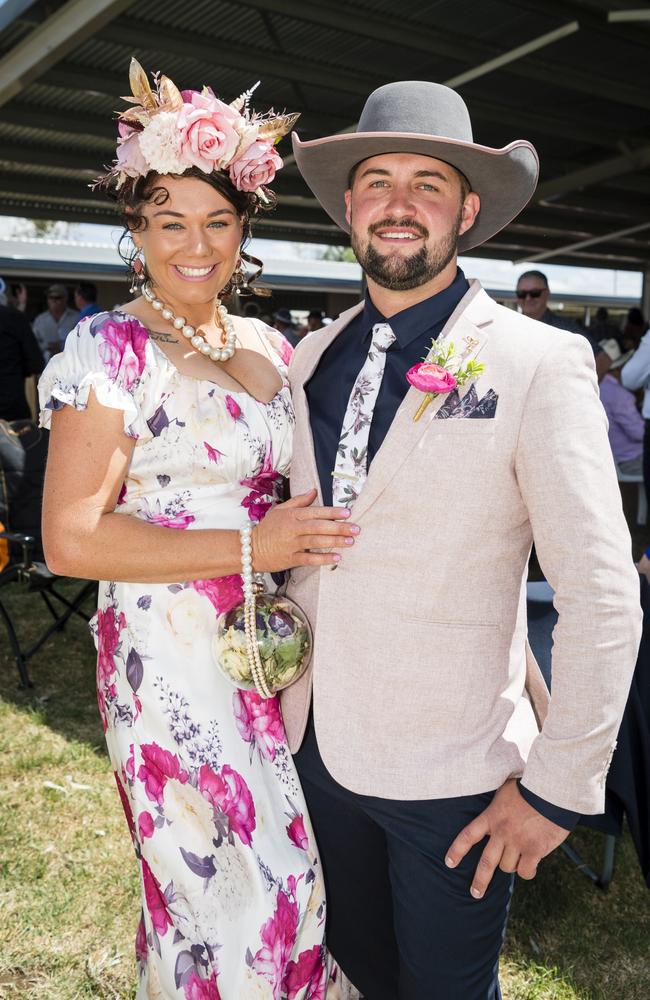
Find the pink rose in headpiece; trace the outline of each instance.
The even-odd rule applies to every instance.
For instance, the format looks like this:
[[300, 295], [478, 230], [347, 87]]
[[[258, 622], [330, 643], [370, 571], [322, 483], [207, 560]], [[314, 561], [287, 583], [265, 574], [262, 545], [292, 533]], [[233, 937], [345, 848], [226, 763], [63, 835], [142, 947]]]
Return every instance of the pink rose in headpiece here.
[[453, 374], [440, 365], [429, 362], [420, 362], [411, 368], [406, 374], [407, 381], [417, 389], [426, 393], [448, 393], [457, 387], [457, 381]]
[[209, 173], [230, 161], [238, 148], [240, 137], [236, 129], [242, 122], [241, 116], [230, 107], [213, 96], [195, 92], [185, 93], [184, 102], [178, 116], [178, 127], [180, 131], [180, 155], [182, 159], [200, 168], [204, 173]]
[[229, 172], [230, 179], [238, 190], [251, 192], [264, 185], [270, 184], [273, 180], [277, 171], [283, 166], [282, 160], [275, 150], [271, 142], [262, 140], [256, 140], [230, 165]]
[[118, 169], [130, 177], [137, 177], [145, 175], [148, 170], [148, 165], [142, 153], [139, 143], [139, 132], [125, 122], [118, 121], [119, 138], [116, 152]]

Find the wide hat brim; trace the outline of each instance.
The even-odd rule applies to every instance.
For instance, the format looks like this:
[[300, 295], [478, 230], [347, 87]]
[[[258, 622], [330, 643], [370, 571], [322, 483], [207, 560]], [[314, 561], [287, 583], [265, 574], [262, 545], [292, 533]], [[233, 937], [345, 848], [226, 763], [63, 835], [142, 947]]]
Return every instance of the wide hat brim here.
[[481, 200], [481, 208], [473, 227], [459, 237], [458, 250], [463, 253], [483, 244], [510, 223], [525, 207], [535, 191], [539, 172], [539, 160], [533, 145], [524, 140], [517, 140], [502, 149], [495, 149], [474, 143], [425, 134], [391, 132], [346, 133], [302, 142], [294, 131], [292, 137], [294, 156], [303, 178], [325, 211], [341, 229], [349, 234], [350, 228], [345, 217], [344, 193], [347, 189], [350, 171], [358, 163], [372, 156], [390, 153], [411, 153], [433, 157], [452, 165], [464, 174]]

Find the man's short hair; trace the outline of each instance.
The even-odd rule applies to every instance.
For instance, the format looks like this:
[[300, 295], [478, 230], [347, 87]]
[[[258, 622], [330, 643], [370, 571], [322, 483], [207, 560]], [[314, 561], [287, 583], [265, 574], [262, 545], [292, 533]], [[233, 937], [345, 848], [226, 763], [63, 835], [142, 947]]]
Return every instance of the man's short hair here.
[[[461, 201], [464, 202], [468, 194], [471, 192], [472, 188], [468, 179], [458, 168], [454, 167], [450, 164], [446, 164], [451, 167], [457, 175], [459, 179], [461, 190]], [[357, 170], [363, 161], [363, 159], [353, 166], [349, 172], [347, 188], [351, 189], [353, 185]]]
[[542, 272], [538, 270], [530, 270], [523, 273], [519, 276], [517, 280], [517, 285], [522, 279], [529, 278], [533, 278], [541, 281], [547, 289], [549, 288], [548, 281], [546, 275]]
[[89, 303], [96, 303], [97, 299], [97, 289], [95, 284], [88, 282], [80, 282], [75, 289], [76, 294], [85, 301]]

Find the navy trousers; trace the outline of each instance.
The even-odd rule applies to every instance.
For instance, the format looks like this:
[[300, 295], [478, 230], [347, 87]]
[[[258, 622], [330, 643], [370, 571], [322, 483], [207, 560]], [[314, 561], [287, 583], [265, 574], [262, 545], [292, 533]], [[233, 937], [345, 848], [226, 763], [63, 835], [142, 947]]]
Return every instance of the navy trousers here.
[[459, 831], [488, 805], [494, 793], [425, 801], [396, 801], [355, 794], [339, 785], [328, 772], [320, 756], [312, 721], [295, 760], [321, 853], [327, 896], [327, 939], [329, 948], [342, 970], [368, 1000], [499, 1000], [498, 957], [503, 942], [514, 877], [497, 870], [484, 899], [476, 901], [469, 892], [473, 874], [484, 844], [477, 845], [455, 870], [444, 866], [445, 853]]

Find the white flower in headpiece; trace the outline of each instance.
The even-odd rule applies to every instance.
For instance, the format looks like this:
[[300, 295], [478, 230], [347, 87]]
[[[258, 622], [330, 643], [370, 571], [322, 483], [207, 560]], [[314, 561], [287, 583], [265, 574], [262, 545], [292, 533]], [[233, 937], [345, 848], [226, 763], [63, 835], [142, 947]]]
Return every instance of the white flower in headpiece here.
[[139, 137], [139, 143], [140, 149], [151, 169], [163, 174], [182, 174], [189, 165], [181, 156], [180, 141], [180, 134], [178, 126], [178, 113], [174, 111], [168, 112], [163, 111], [154, 115]]

